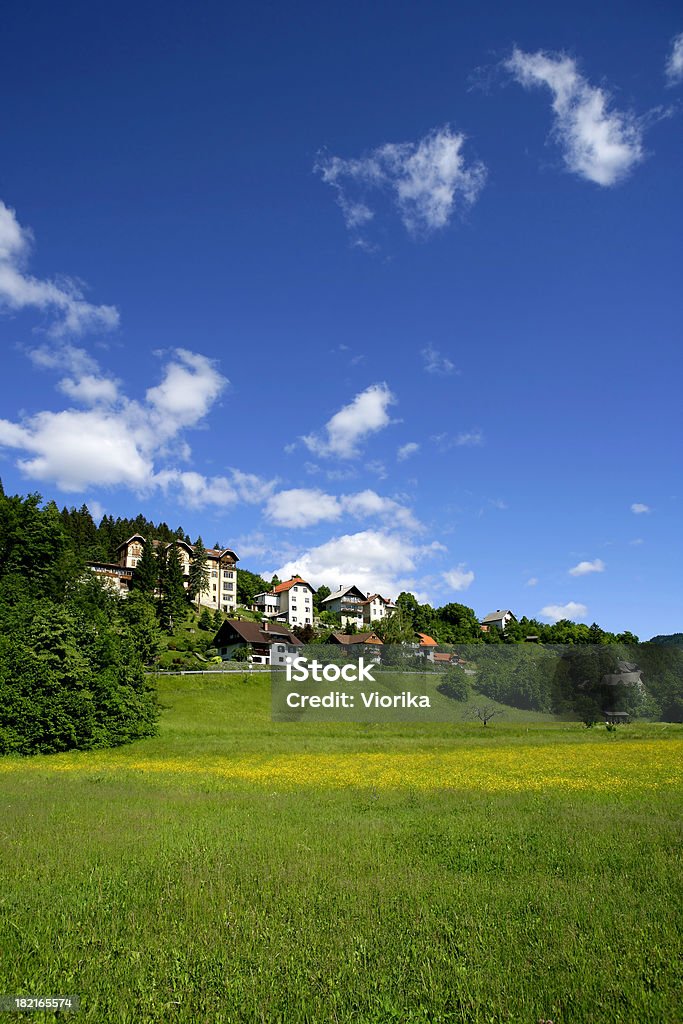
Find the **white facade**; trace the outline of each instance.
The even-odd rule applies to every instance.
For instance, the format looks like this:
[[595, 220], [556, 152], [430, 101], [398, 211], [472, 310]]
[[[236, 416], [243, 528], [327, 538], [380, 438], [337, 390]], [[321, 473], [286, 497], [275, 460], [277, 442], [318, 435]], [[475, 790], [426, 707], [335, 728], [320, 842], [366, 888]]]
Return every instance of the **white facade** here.
[[313, 619], [313, 590], [304, 580], [298, 580], [298, 582], [283, 584], [275, 588], [275, 594], [279, 599], [279, 607], [280, 613], [284, 613], [288, 622], [292, 626], [299, 626], [312, 625]]
[[361, 630], [364, 620], [363, 603], [366, 599], [364, 593], [354, 586], [340, 588], [322, 601], [322, 609], [338, 613], [341, 617], [342, 625], [352, 624]]
[[366, 625], [376, 621], [380, 621], [391, 615], [396, 608], [395, 604], [378, 594], [369, 595], [365, 602], [363, 602], [363, 620]]

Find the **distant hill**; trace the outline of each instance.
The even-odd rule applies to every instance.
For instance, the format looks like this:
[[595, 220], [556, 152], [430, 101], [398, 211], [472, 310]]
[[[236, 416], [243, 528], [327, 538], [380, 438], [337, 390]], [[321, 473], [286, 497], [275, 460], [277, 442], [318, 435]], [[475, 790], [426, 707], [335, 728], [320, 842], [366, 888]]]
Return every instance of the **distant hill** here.
[[683, 633], [679, 632], [679, 633], [664, 635], [658, 635], [652, 638], [649, 642], [666, 646], [683, 646]]

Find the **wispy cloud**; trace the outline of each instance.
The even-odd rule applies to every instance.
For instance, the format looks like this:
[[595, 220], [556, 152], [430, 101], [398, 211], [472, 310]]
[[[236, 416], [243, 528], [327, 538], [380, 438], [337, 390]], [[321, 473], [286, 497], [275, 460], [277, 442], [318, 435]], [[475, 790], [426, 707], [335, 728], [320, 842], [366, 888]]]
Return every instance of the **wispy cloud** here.
[[540, 613], [541, 616], [554, 622], [566, 619], [574, 621], [585, 619], [589, 609], [583, 604], [571, 601], [563, 605], [548, 605], [543, 608]]
[[553, 132], [562, 149], [567, 168], [579, 176], [603, 186], [611, 186], [626, 176], [644, 157], [641, 122], [633, 114], [610, 109], [610, 96], [603, 89], [593, 86], [579, 73], [576, 60], [565, 55], [542, 52], [528, 53], [515, 48], [512, 55], [503, 65], [523, 87], [546, 86], [552, 92], [555, 121]]
[[413, 235], [424, 235], [445, 227], [450, 221], [458, 206], [473, 204], [485, 182], [485, 166], [478, 162], [467, 162], [462, 152], [466, 137], [447, 126], [432, 131], [418, 141], [384, 145], [359, 158], [343, 158], [320, 153], [314, 169], [335, 191], [348, 228], [356, 233], [373, 219], [374, 213], [367, 200], [368, 193], [376, 190], [390, 194], [404, 227]]
[[468, 589], [476, 577], [472, 570], [467, 571], [463, 562], [460, 565], [448, 571], [442, 572], [442, 577], [451, 589], [460, 592]]
[[415, 442], [409, 442], [397, 448], [397, 461], [405, 461], [417, 453], [420, 449], [419, 443]]
[[427, 373], [438, 375], [450, 375], [457, 371], [455, 364], [432, 345], [428, 345], [420, 351], [423, 359], [424, 368]]
[[674, 86], [683, 81], [683, 32], [675, 36], [671, 44], [671, 49], [665, 65], [665, 74], [668, 86]]
[[538, 578], [534, 577], [530, 577], [526, 582], [526, 586], [531, 587], [532, 587], [536, 586], [539, 582]]
[[54, 315], [46, 330], [51, 336], [79, 335], [91, 330], [112, 329], [118, 325], [119, 315], [115, 307], [103, 305], [96, 306], [85, 300], [82, 285], [73, 279], [61, 276], [52, 280], [42, 280], [27, 273], [26, 269], [32, 241], [32, 232], [19, 224], [15, 211], [0, 201], [0, 307], [12, 312], [32, 308]]
[[651, 512], [651, 507], [646, 504], [642, 503], [633, 503], [630, 507], [632, 513], [637, 515], [646, 514]]
[[308, 434], [301, 439], [311, 452], [319, 456], [336, 456], [343, 459], [351, 459], [360, 455], [360, 445], [366, 438], [384, 428], [391, 423], [388, 408], [397, 401], [385, 382], [370, 386], [355, 396], [353, 400], [332, 416], [323, 429], [322, 434]]
[[451, 435], [444, 433], [433, 435], [431, 439], [436, 445], [440, 452], [445, 452], [457, 447], [476, 447], [484, 444], [484, 436], [482, 430], [475, 428], [471, 430], [462, 432], [456, 435]]
[[586, 575], [593, 573], [602, 573], [605, 569], [605, 563], [599, 558], [592, 561], [582, 561], [568, 570], [569, 574], [576, 577]]

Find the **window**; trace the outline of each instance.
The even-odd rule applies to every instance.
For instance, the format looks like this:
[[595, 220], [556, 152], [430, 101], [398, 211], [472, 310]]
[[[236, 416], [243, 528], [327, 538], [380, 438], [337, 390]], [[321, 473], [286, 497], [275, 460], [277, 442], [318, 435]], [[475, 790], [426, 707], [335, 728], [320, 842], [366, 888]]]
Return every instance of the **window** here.
[[218, 572], [216, 571], [212, 571], [211, 574], [212, 578], [216, 578], [218, 576]]
[[214, 592], [215, 591], [217, 590], [217, 585], [215, 584], [213, 584], [212, 588]]
[[299, 587], [298, 586], [294, 586], [293, 589], [295, 592], [299, 590]]

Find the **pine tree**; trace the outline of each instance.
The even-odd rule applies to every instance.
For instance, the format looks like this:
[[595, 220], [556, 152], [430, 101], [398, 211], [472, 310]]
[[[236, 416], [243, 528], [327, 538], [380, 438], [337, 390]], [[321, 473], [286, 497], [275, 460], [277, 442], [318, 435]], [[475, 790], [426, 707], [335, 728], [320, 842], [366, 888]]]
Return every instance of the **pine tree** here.
[[210, 581], [210, 570], [209, 572], [206, 550], [203, 544], [201, 536], [199, 536], [195, 545], [189, 571], [189, 582], [188, 593], [191, 600], [196, 599], [197, 603], [197, 611], [199, 611], [201, 597], [201, 593], [207, 589]]
[[159, 571], [159, 565], [151, 540], [144, 543], [141, 556], [134, 571], [130, 589], [136, 590], [149, 597], [153, 597], [158, 587]]
[[212, 623], [214, 630], [218, 631], [222, 625], [223, 621], [223, 616], [220, 610], [217, 608], [214, 610]]
[[183, 613], [186, 606], [186, 595], [184, 583], [184, 577], [177, 543], [174, 541], [166, 552], [164, 570], [164, 582], [161, 603], [163, 625], [171, 632], [183, 617]]

